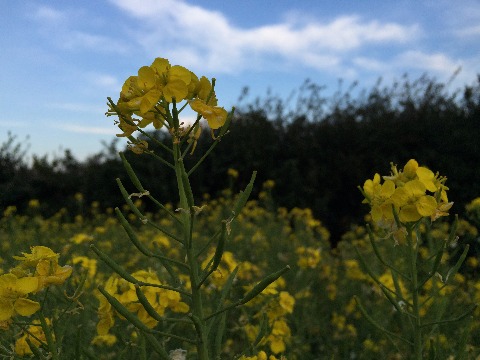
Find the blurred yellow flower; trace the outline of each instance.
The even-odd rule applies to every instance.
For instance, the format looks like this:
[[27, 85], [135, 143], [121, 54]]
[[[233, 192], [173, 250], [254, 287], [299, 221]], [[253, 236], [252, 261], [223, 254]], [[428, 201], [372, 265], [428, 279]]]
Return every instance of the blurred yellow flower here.
[[[16, 340], [15, 345], [15, 354], [22, 356], [34, 354], [27, 342], [27, 339], [37, 348], [46, 342], [46, 336], [40, 324], [40, 320], [34, 320], [32, 324], [28, 326], [26, 333]], [[45, 318], [47, 325], [51, 325], [51, 320]]]
[[8, 273], [0, 276], [0, 321], [5, 321], [17, 314], [24, 316], [30, 316], [40, 309], [40, 304], [37, 302], [27, 298], [28, 294], [36, 291], [38, 286], [38, 278], [34, 277], [28, 277], [18, 278], [14, 274]]

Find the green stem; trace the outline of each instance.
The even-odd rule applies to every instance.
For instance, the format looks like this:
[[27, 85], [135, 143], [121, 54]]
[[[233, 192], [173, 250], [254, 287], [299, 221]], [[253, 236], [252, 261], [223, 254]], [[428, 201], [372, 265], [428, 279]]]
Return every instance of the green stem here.
[[422, 326], [420, 316], [419, 291], [418, 287], [417, 270], [417, 249], [414, 243], [412, 234], [413, 232], [413, 226], [407, 226], [407, 235], [408, 257], [411, 282], [410, 283], [411, 287], [412, 299], [413, 322], [414, 330], [413, 328], [414, 344], [414, 360], [422, 360]]
[[[200, 281], [199, 276], [199, 264], [194, 251], [192, 240], [192, 224], [193, 218], [191, 215], [191, 211], [189, 202], [192, 202], [190, 191], [192, 190], [184, 187], [189, 185], [186, 180], [187, 174], [185, 170], [183, 162], [181, 159], [181, 150], [179, 144], [174, 143], [173, 147], [175, 170], [180, 202], [180, 208], [187, 210], [182, 212], [183, 234], [183, 243], [186, 249], [186, 259], [189, 267], [191, 286], [191, 311], [191, 319], [195, 319], [194, 323], [197, 333], [197, 340], [196, 344], [198, 357], [199, 360], [209, 360], [208, 346], [207, 341], [206, 326], [203, 311], [203, 303], [201, 294], [201, 290], [198, 286]], [[176, 113], [174, 110], [174, 118]]]
[[39, 318], [41, 325], [41, 326], [45, 334], [46, 339], [49, 351], [51, 355], [51, 359], [55, 360], [59, 359], [57, 351], [57, 346], [50, 327], [47, 323], [42, 310], [39, 314]]

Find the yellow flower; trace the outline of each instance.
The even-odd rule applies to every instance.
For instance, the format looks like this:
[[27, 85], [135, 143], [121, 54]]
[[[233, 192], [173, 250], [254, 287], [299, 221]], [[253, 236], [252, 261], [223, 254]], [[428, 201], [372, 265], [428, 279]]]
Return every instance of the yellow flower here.
[[106, 334], [104, 335], [98, 335], [94, 337], [91, 343], [94, 345], [102, 346], [106, 345], [107, 346], [111, 346], [115, 344], [117, 340], [116, 336], [111, 334]]
[[[157, 321], [149, 315], [139, 301], [135, 290], [135, 286], [125, 280], [113, 275], [108, 279], [105, 290], [112, 295], [131, 312], [135, 313], [138, 317], [147, 327], [152, 328], [157, 325]], [[141, 289], [148, 301], [158, 314], [163, 315], [167, 308], [174, 312], [185, 313], [189, 311], [188, 305], [181, 301], [181, 297], [179, 293], [174, 291], [148, 286], [142, 286]], [[98, 313], [100, 320], [97, 326], [97, 331], [98, 335], [106, 335], [114, 323], [114, 312], [111, 306], [108, 302], [102, 295], [98, 295], [100, 302]], [[153, 284], [161, 284], [156, 274], [151, 271], [140, 270], [132, 274], [133, 277], [142, 282]]]
[[366, 198], [363, 202], [371, 203], [371, 210], [372, 220], [377, 223], [390, 223], [393, 221], [392, 204], [389, 199], [395, 191], [395, 183], [391, 180], [386, 180], [382, 185], [380, 176], [377, 172], [374, 176], [373, 180], [366, 180], [364, 184], [363, 189]]
[[32, 272], [29, 270], [34, 270], [34, 276], [38, 278], [37, 289], [34, 291], [39, 291], [45, 287], [52, 284], [56, 285], [61, 284], [71, 275], [73, 268], [67, 265], [62, 267], [58, 264], [59, 255], [49, 248], [42, 246], [35, 246], [31, 248], [31, 253], [22, 253], [24, 256], [13, 256], [13, 258], [23, 262], [11, 271], [18, 276], [25, 276]]
[[76, 244], [80, 244], [89, 242], [93, 240], [93, 237], [90, 235], [83, 233], [77, 233], [79, 234], [75, 234], [71, 239], [72, 242]]
[[436, 211], [437, 203], [434, 197], [425, 194], [426, 190], [424, 183], [419, 180], [413, 180], [408, 182], [403, 186], [396, 189], [394, 193], [391, 197], [391, 199], [396, 208], [400, 209], [399, 212], [399, 218], [401, 222], [414, 222], [419, 220], [420, 218], [432, 216]]
[[49, 285], [59, 285], [65, 282], [65, 280], [71, 276], [73, 269], [71, 266], [66, 265], [62, 267], [56, 263], [45, 260], [41, 260], [37, 265], [35, 274], [38, 278], [38, 289], [37, 291]]
[[297, 263], [298, 266], [303, 269], [311, 268], [312, 269], [316, 268], [321, 259], [321, 252], [319, 248], [315, 249], [310, 247], [306, 247], [300, 246], [295, 251], [299, 256]]
[[[41, 326], [39, 320], [35, 320], [32, 325], [29, 325], [27, 331], [23, 336], [16, 340], [15, 345], [15, 353], [20, 356], [31, 355], [32, 351], [30, 347], [27, 342], [27, 339], [37, 348], [41, 346], [41, 343], [46, 343], [46, 336]], [[50, 319], [45, 319], [47, 324], [50, 325], [51, 323]]]
[[[375, 174], [374, 179], [366, 181], [363, 187], [363, 193], [365, 197], [364, 203], [369, 203], [371, 207], [371, 212], [372, 220], [382, 227], [388, 228], [394, 232], [397, 231], [393, 217], [392, 204], [398, 213], [400, 222], [404, 223], [409, 222], [415, 222], [419, 220], [423, 217], [430, 217], [432, 221], [442, 216], [446, 216], [453, 203], [449, 202], [446, 192], [448, 189], [444, 184], [446, 178], [434, 173], [426, 167], [419, 166], [416, 160], [410, 159], [404, 167], [402, 171], [398, 171], [397, 166], [392, 164], [391, 175], [383, 177], [385, 183], [381, 184], [381, 178], [379, 174]], [[396, 236], [400, 237], [401, 233], [397, 233]]]
[[282, 308], [288, 313], [292, 313], [295, 302], [295, 299], [289, 293], [285, 291], [281, 291], [279, 294], [279, 303]]
[[40, 304], [37, 302], [27, 298], [28, 294], [36, 291], [38, 284], [38, 279], [35, 277], [28, 277], [18, 278], [13, 274], [9, 273], [0, 276], [0, 321], [6, 321], [16, 314], [23, 316], [30, 316], [40, 309]]
[[50, 248], [43, 246], [32, 246], [31, 249], [31, 253], [23, 253], [22, 251], [23, 256], [13, 256], [13, 258], [17, 260], [22, 261], [22, 267], [35, 267], [40, 260], [58, 260], [59, 255], [54, 252]]
[[91, 259], [87, 257], [83, 256], [77, 256], [73, 257], [72, 262], [74, 264], [79, 264], [84, 268], [88, 270], [88, 276], [92, 278], [94, 277], [97, 271], [97, 260], [95, 259]]
[[40, 203], [38, 199], [31, 199], [28, 203], [28, 207], [31, 208], [38, 208], [40, 205]]
[[208, 123], [210, 128], [214, 130], [219, 128], [225, 124], [228, 115], [227, 111], [223, 108], [216, 106], [207, 105], [205, 102], [200, 99], [195, 99], [189, 102], [191, 108], [195, 111], [200, 114], [206, 119]]

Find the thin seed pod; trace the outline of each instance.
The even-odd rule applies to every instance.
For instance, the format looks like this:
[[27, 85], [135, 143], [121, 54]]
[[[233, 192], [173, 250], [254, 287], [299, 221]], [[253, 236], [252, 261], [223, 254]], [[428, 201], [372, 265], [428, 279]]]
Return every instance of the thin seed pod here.
[[140, 192], [144, 193], [145, 191], [140, 181], [136, 175], [133, 169], [127, 160], [123, 152], [119, 152], [120, 156], [122, 160], [124, 166], [127, 172], [127, 173], [131, 180], [133, 184]]
[[477, 304], [473, 304], [467, 311], [460, 315], [454, 318], [436, 321], [428, 323], [422, 324], [421, 326], [422, 328], [437, 325], [455, 322], [459, 321], [465, 318], [470, 315], [475, 311], [478, 306]]
[[138, 346], [140, 354], [139, 359], [140, 360], [147, 360], [146, 342], [145, 335], [144, 333], [140, 333], [138, 338], [139, 338]]
[[150, 257], [154, 257], [159, 259], [175, 283], [178, 284], [179, 280], [176, 273], [170, 265], [169, 262], [171, 262], [188, 269], [188, 265], [173, 259], [170, 259], [164, 256], [160, 255], [154, 253], [145, 246], [138, 238], [135, 233], [119, 208], [115, 208], [115, 212], [122, 226], [125, 230], [129, 238], [135, 247], [143, 254]]
[[[227, 280], [221, 290], [219, 300], [218, 298], [218, 303], [216, 304], [216, 308], [215, 312], [207, 317], [206, 319], [210, 319], [210, 318], [214, 317], [222, 312], [221, 308], [224, 303], [227, 296], [229, 292], [233, 285], [234, 280], [239, 269], [239, 265], [237, 265], [227, 279]], [[214, 323], [214, 321], [211, 321], [207, 326], [207, 335], [210, 331], [210, 330]], [[229, 309], [239, 305], [239, 303], [234, 303], [233, 306], [227, 308], [225, 311]]]
[[154, 351], [158, 353], [162, 360], [169, 360], [170, 358], [168, 354], [161, 344], [158, 341], [153, 334], [149, 333], [144, 333], [144, 335], [146, 339], [152, 347], [153, 347]]
[[382, 284], [381, 283], [378, 278], [373, 272], [370, 268], [362, 255], [356, 246], [354, 246], [354, 249], [359, 259], [360, 263], [369, 276], [378, 284]]
[[162, 318], [156, 311], [143, 293], [138, 285], [135, 285], [135, 290], [139, 301], [142, 305], [148, 314], [154, 319], [159, 322], [163, 320]]
[[457, 238], [456, 233], [458, 225], [458, 215], [455, 215], [455, 218], [450, 231], [446, 246], [450, 246], [453, 241]]
[[[215, 253], [213, 257], [209, 262], [205, 269], [209, 268], [208, 272], [204, 275], [200, 282], [198, 283], [197, 288], [200, 288], [203, 284], [208, 278], [218, 267], [221, 261], [224, 252], [224, 248], [227, 230], [227, 221], [223, 220], [222, 223], [222, 228], [219, 241], [216, 248]], [[210, 266], [211, 263], [211, 268]]]
[[286, 266], [282, 269], [274, 273], [273, 273], [266, 277], [262, 280], [256, 285], [241, 299], [239, 303], [243, 305], [244, 304], [248, 303], [250, 301], [258, 295], [269, 285], [275, 281], [291, 268], [288, 264], [287, 266]]
[[383, 293], [394, 307], [399, 313], [403, 313], [403, 311], [400, 307], [396, 300], [397, 299], [394, 299], [388, 288], [387, 288], [382, 284], [380, 284], [380, 288]]
[[142, 222], [146, 223], [148, 220], [138, 209], [134, 204], [126, 190], [121, 181], [118, 177], [116, 180], [122, 194], [122, 195], [132, 211]]
[[35, 354], [35, 358], [40, 359], [40, 360], [47, 359], [41, 352], [38, 347], [35, 346], [35, 345], [27, 336], [26, 341], [33, 354], [34, 356]]
[[201, 335], [203, 332], [203, 326], [200, 320], [196, 315], [190, 314], [189, 315], [189, 316], [193, 323], [199, 337], [201, 337]]
[[355, 300], [361, 312], [368, 322], [379, 330], [390, 336], [394, 337], [412, 346], [414, 346], [412, 342], [386, 329], [379, 324], [368, 314], [363, 306], [357, 296], [354, 296], [354, 300]]
[[233, 211], [233, 215], [232, 219], [233, 219], [238, 216], [238, 215], [242, 209], [245, 205], [251, 193], [256, 176], [257, 172], [255, 171], [254, 171], [251, 177], [250, 181], [243, 192], [240, 192], [238, 199], [234, 207]]
[[183, 162], [181, 164], [181, 177], [183, 185], [183, 188], [185, 192], [187, 203], [189, 207], [189, 211], [191, 211], [193, 206], [194, 206], [194, 199], [192, 189], [190, 184], [189, 179], [184, 167]]
[[201, 322], [200, 318], [193, 314], [189, 314], [189, 316], [193, 323], [197, 333], [197, 341], [200, 341], [200, 343], [207, 344], [206, 331], [204, 324]]
[[253, 346], [256, 347], [264, 337], [268, 334], [269, 326], [268, 322], [268, 318], [265, 312], [262, 315], [262, 323], [261, 323], [259, 332], [256, 338], [253, 343]]
[[115, 210], [116, 215], [120, 222], [120, 223], [127, 233], [127, 234], [131, 241], [138, 250], [143, 254], [147, 256], [153, 256], [153, 252], [151, 251], [142, 244], [137, 237], [135, 233], [126, 219], [123, 214], [117, 206]]
[[148, 328], [136, 315], [132, 313], [122, 304], [113, 296], [108, 293], [103, 287], [99, 286], [98, 289], [107, 299], [114, 309], [129, 322], [139, 330], [147, 332], [147, 333], [152, 331]]
[[469, 250], [469, 245], [467, 244], [462, 254], [454, 266], [448, 272], [445, 278], [445, 279], [444, 283], [447, 284], [451, 278], [455, 276], [466, 257]]
[[459, 340], [457, 342], [457, 349], [456, 355], [458, 356], [458, 360], [462, 360], [467, 359], [467, 343], [470, 338], [470, 335], [472, 330], [472, 326], [473, 316], [470, 316], [467, 321], [466, 325], [464, 327], [463, 325], [463, 330]]
[[434, 275], [437, 271], [441, 262], [444, 252], [446, 244], [447, 243], [443, 243], [441, 248], [438, 252], [435, 257], [434, 263], [432, 267], [432, 269], [429, 275], [430, 275], [429, 278]]
[[219, 240], [216, 249], [213, 259], [213, 261], [210, 272], [211, 271], [215, 271], [218, 267], [221, 261], [224, 251], [226, 236], [227, 223], [224, 219], [222, 222], [222, 228]]
[[226, 320], [226, 313], [224, 313], [219, 316], [218, 321], [218, 325], [214, 328], [216, 328], [216, 332], [213, 345], [213, 349], [212, 354], [215, 360], [216, 359], [220, 359], [220, 356], [222, 348], [222, 342], [225, 330]]
[[433, 339], [430, 339], [430, 346], [428, 358], [429, 360], [433, 360], [437, 359], [436, 348], [435, 349], [435, 344]]
[[47, 323], [42, 310], [41, 309], [39, 316], [38, 316], [41, 326], [46, 338], [48, 349], [51, 355], [51, 358], [55, 360], [58, 359], [57, 348], [56, 342], [53, 336], [52, 331], [50, 327]]
[[394, 272], [398, 274], [403, 278], [409, 281], [410, 281], [408, 276], [403, 273], [398, 269], [387, 262], [385, 261], [381, 255], [379, 250], [376, 244], [373, 233], [370, 226], [367, 224], [366, 226], [369, 238], [369, 240], [371, 244], [375, 254], [379, 261], [385, 266], [389, 268]]
[[138, 283], [138, 280], [136, 279], [106, 254], [97, 248], [92, 244], [90, 247], [99, 257], [99, 258], [107, 264], [113, 271], [119, 275], [124, 279], [129, 282], [134, 284]]
[[91, 360], [98, 360], [98, 357], [93, 354], [92, 351], [84, 347], [82, 347], [81, 353], [87, 358]]

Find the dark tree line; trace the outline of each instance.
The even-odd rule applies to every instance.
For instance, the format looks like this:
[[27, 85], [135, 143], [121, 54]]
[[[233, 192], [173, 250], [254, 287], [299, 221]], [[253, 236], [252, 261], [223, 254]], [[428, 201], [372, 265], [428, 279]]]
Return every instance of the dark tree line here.
[[[480, 77], [471, 85], [453, 92], [448, 90], [446, 85], [426, 76], [413, 81], [405, 77], [399, 82], [386, 86], [379, 84], [368, 90], [357, 90], [356, 84], [344, 91], [340, 90], [331, 96], [323, 96], [324, 88], [308, 81], [290, 99], [284, 100], [271, 95], [251, 101], [241, 100], [229, 133], [219, 144], [213, 153], [197, 171], [192, 183], [197, 194], [208, 193], [214, 195], [227, 186], [227, 169], [233, 168], [239, 171], [238, 188], [244, 187], [253, 170], [258, 170], [257, 191], [264, 180], [274, 179], [276, 183], [273, 193], [276, 205], [289, 207], [310, 207], [329, 229], [334, 243], [352, 222], [359, 222], [367, 209], [361, 205], [361, 194], [356, 187], [378, 172], [385, 175], [390, 169], [390, 161], [401, 166], [412, 157], [448, 177], [449, 197], [455, 203], [454, 212], [463, 213], [465, 204], [480, 194]], [[25, 162], [22, 148], [13, 137], [0, 148], [0, 210], [11, 204], [24, 209], [29, 199], [39, 199], [45, 213], [53, 213], [61, 207], [74, 208], [73, 196], [77, 191], [83, 194], [86, 202], [99, 201], [102, 207], [116, 206], [122, 202], [114, 180], [117, 176], [129, 183], [117, 154], [118, 143], [112, 142], [100, 153], [80, 162], [67, 150], [62, 157], [50, 160], [45, 157], [34, 157], [30, 165]], [[175, 182], [170, 171], [146, 155], [138, 156], [128, 151], [134, 167], [146, 188], [166, 202], [175, 202]], [[209, 131], [204, 131], [194, 154], [188, 161], [193, 164], [212, 143]], [[170, 141], [166, 133], [155, 132], [160, 141]]]

